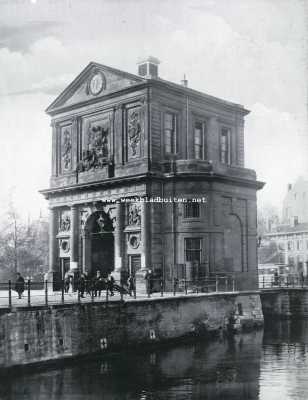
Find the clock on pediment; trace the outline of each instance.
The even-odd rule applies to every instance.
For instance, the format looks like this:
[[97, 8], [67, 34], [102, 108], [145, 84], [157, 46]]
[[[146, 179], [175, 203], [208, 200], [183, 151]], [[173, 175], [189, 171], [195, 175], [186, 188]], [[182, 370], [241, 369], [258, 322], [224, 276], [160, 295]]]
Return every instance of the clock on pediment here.
[[88, 81], [87, 90], [87, 92], [92, 94], [92, 95], [96, 96], [102, 92], [105, 89], [106, 85], [106, 81], [105, 77], [102, 72], [98, 71], [94, 71], [96, 72], [93, 72]]

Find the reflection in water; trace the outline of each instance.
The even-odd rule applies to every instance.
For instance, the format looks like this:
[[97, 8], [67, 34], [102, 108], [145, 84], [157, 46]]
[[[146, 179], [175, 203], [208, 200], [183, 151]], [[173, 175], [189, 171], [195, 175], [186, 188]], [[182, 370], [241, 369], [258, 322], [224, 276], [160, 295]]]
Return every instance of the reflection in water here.
[[99, 400], [176, 400], [204, 399], [217, 400], [269, 400], [308, 399], [308, 386], [305, 382], [308, 370], [307, 354], [308, 328], [308, 321], [298, 323], [278, 322], [262, 331], [239, 335], [232, 339], [223, 339], [208, 343], [202, 342], [135, 353], [129, 352], [122, 354], [106, 356], [101, 360], [76, 363], [72, 366], [60, 369], [37, 372], [12, 377], [1, 384], [0, 399], [47, 400]]
[[294, 322], [286, 321], [278, 321], [274, 323], [267, 324], [264, 332], [263, 349], [260, 368], [260, 400], [268, 399], [273, 400], [304, 400], [308, 399], [308, 384], [307, 380], [308, 366], [308, 360], [307, 356], [308, 346], [308, 320]]

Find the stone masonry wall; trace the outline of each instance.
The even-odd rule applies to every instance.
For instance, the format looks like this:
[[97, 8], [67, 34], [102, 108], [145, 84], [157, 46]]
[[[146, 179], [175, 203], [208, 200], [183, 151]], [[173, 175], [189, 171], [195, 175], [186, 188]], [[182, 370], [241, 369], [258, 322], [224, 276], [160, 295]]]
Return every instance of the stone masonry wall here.
[[260, 298], [256, 292], [241, 294], [225, 294], [197, 295], [169, 298], [148, 299], [135, 301], [104, 303], [66, 305], [47, 307], [36, 307], [11, 310], [3, 310], [0, 316], [0, 367], [8, 367], [63, 359], [86, 355], [98, 354], [110, 350], [118, 350], [136, 345], [142, 346], [151, 343], [180, 338], [189, 335], [198, 335], [227, 330], [228, 328], [237, 329], [248, 326], [262, 325], [263, 319]]
[[263, 312], [265, 317], [293, 318], [308, 318], [308, 288], [281, 288], [279, 289], [267, 290], [262, 292], [261, 295]]

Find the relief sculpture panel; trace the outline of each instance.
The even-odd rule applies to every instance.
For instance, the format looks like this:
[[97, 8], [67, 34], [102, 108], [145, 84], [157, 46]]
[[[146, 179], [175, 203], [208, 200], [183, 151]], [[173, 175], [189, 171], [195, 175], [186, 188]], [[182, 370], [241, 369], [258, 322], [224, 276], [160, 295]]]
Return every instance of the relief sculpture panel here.
[[70, 211], [68, 210], [63, 210], [62, 212], [61, 210], [59, 221], [59, 232], [66, 232], [70, 231], [71, 225], [71, 220]]
[[139, 107], [132, 108], [127, 110], [127, 159], [129, 160], [141, 157], [141, 143], [143, 132], [143, 116], [142, 109], [139, 105]]
[[130, 203], [128, 204], [127, 213], [127, 225], [130, 226], [140, 226], [141, 224], [141, 205], [137, 203]]
[[71, 170], [72, 166], [72, 137], [71, 126], [61, 127], [61, 171], [64, 173]]
[[93, 170], [102, 168], [105, 165], [109, 164], [112, 160], [111, 149], [111, 123], [109, 115], [107, 115], [98, 119], [88, 120], [85, 121], [83, 135], [83, 146], [82, 156], [78, 166], [78, 171], [80, 172]]

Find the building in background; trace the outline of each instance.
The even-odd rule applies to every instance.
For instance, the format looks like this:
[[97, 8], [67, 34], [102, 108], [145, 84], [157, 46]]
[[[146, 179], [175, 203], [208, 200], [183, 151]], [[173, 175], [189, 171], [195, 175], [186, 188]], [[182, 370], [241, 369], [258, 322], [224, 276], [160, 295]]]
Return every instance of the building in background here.
[[289, 273], [294, 275], [307, 277], [308, 273], [308, 181], [300, 176], [294, 184], [288, 184], [287, 193], [283, 201], [282, 223], [271, 224], [271, 229], [263, 234], [260, 248], [259, 249], [259, 267], [270, 263], [281, 264], [288, 268]]
[[117, 280], [134, 274], [141, 286], [147, 271], [151, 269], [155, 277], [162, 277], [171, 288], [174, 278], [185, 278], [191, 282], [214, 273], [233, 274], [238, 278], [238, 288], [247, 289], [257, 287], [256, 210], [256, 191], [264, 186], [257, 181], [255, 171], [244, 168], [244, 118], [248, 111], [242, 106], [188, 88], [186, 79], [179, 85], [158, 77], [158, 60], [151, 57], [139, 64], [139, 75], [134, 75], [92, 62], [82, 72], [46, 110], [52, 119], [52, 173], [49, 189], [42, 191], [50, 205], [50, 254], [49, 277], [55, 280], [61, 279], [66, 271], [86, 271], [92, 275], [99, 269], [104, 276], [112, 270]]
[[288, 190], [283, 202], [283, 206], [282, 221], [283, 224], [291, 225], [301, 223], [308, 223], [308, 180], [300, 176], [294, 184], [288, 184]]
[[282, 225], [277, 227], [276, 231], [264, 235], [264, 239], [268, 244], [276, 247], [276, 251], [272, 253], [272, 258], [265, 262], [273, 262], [274, 259], [276, 263], [283, 263], [290, 268], [289, 269], [290, 274], [295, 274], [299, 276], [303, 275], [303, 276], [307, 277], [308, 269], [308, 223], [300, 223], [292, 226], [288, 225]]

